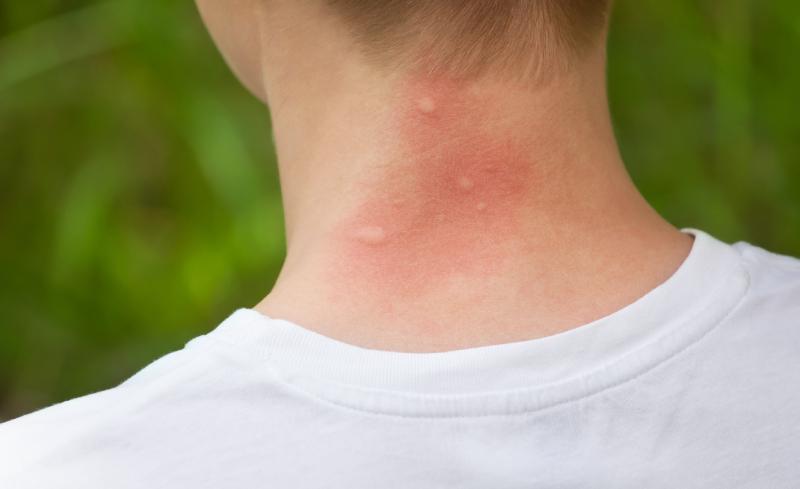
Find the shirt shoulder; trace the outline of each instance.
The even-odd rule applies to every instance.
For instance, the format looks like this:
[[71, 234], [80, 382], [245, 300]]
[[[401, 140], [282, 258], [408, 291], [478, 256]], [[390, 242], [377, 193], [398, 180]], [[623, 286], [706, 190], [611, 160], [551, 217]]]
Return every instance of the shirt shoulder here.
[[[747, 291], [740, 303], [729, 315], [721, 331], [728, 337], [728, 341], [739, 345], [739, 354], [760, 355], [770, 363], [777, 364], [783, 361], [785, 367], [792, 366], [791, 370], [796, 369], [800, 355], [800, 274], [800, 260], [794, 257], [777, 254], [748, 243], [740, 242], [731, 246], [738, 252], [749, 283]], [[797, 374], [792, 371], [793, 378], [796, 382]]]
[[800, 321], [800, 258], [774, 253], [757, 246], [742, 241], [733, 245], [734, 249], [740, 254], [743, 265], [749, 276], [750, 282], [750, 288], [746, 297], [764, 313], [782, 316]]
[[[125, 441], [129, 438], [131, 426], [149, 425], [151, 420], [164, 414], [154, 409], [181, 390], [180, 385], [195, 385], [203, 376], [203, 368], [198, 366], [199, 356], [187, 348], [170, 353], [152, 362], [122, 383], [112, 388], [62, 402], [0, 424], [0, 487], [30, 488], [37, 487], [75, 487], [69, 485], [82, 478], [80, 471], [91, 470], [98, 477], [97, 484], [115, 485], [114, 480], [101, 481], [104, 471], [96, 471], [91, 468], [110, 467], [114, 461], [112, 455], [138, 449]], [[135, 454], [128, 454], [130, 460], [136, 460]], [[85, 487], [101, 487], [101, 485], [90, 485]]]

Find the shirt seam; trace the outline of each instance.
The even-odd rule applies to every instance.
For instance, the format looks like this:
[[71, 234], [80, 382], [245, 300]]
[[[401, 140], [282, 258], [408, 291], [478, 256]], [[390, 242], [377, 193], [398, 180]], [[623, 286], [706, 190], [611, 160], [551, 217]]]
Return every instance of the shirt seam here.
[[[748, 269], [740, 264], [746, 283], [740, 296], [727, 313], [712, 325], [701, 335], [657, 362], [652, 364], [628, 377], [623, 378], [614, 383], [576, 397], [565, 399], [543, 406], [507, 413], [466, 414], [459, 415], [411, 414], [391, 413], [365, 408], [356, 407], [351, 405], [324, 397], [287, 380], [272, 364], [267, 364], [266, 369], [279, 384], [318, 403], [357, 413], [382, 417], [427, 420], [449, 420], [483, 418], [499, 418], [535, 415], [544, 411], [585, 400], [631, 382], [667, 364], [707, 338], [722, 325], [728, 321], [745, 300], [751, 287], [751, 275]], [[242, 351], [239, 345], [218, 337], [206, 337], [212, 343]], [[436, 395], [425, 395], [418, 398], [431, 397]], [[445, 398], [451, 396], [443, 395], [438, 398]], [[702, 310], [709, 310], [711, 304]], [[248, 350], [250, 354], [255, 353]]]

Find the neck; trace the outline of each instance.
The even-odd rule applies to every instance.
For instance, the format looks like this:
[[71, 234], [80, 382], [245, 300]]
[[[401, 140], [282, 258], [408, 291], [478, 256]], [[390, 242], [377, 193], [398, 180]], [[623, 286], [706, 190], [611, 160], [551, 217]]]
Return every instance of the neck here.
[[360, 70], [341, 66], [327, 73], [325, 84], [299, 83], [269, 88], [286, 213], [288, 250], [286, 262], [273, 291], [256, 307], [267, 315], [288, 319], [343, 341], [371, 348], [408, 351], [438, 351], [536, 338], [579, 326], [626, 306], [668, 278], [688, 254], [690, 240], [655, 213], [631, 183], [618, 152], [606, 106], [602, 52], [584, 68], [533, 88], [510, 82], [488, 80], [464, 81], [413, 73], [391, 78], [366, 77]]

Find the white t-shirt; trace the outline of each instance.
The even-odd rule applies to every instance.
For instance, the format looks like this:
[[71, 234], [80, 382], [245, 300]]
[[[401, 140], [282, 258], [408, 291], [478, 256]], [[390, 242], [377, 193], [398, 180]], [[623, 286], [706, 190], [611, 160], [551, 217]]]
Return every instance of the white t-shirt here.
[[117, 387], [57, 405], [0, 425], [0, 487], [4, 489], [73, 489], [416, 488], [502, 489], [507, 488], [620, 488], [787, 489], [800, 487], [800, 260], [773, 254], [745, 243], [729, 246], [697, 230], [686, 230], [697, 237], [691, 254], [672, 278], [635, 303], [607, 317], [561, 334], [522, 342], [439, 353], [414, 354], [369, 350], [341, 343], [284, 320], [270, 319], [248, 308], [237, 311], [214, 330], [189, 342], [185, 348], [159, 359]]

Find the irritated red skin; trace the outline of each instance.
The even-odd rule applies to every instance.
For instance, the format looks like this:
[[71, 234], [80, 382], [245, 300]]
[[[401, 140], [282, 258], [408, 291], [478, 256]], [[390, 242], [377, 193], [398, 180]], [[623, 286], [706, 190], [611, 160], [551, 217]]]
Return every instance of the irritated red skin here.
[[496, 273], [520, 232], [522, 204], [530, 197], [532, 169], [521, 144], [508, 131], [498, 130], [493, 122], [499, 115], [493, 97], [472, 92], [465, 83], [421, 77], [410, 81], [399, 98], [391, 130], [400, 136], [399, 160], [382, 174], [349, 218], [343, 221], [334, 233], [339, 251], [331, 270], [337, 277], [336, 283], [344, 283], [388, 297], [404, 300], [424, 294], [428, 290], [458, 276], [483, 277]]

